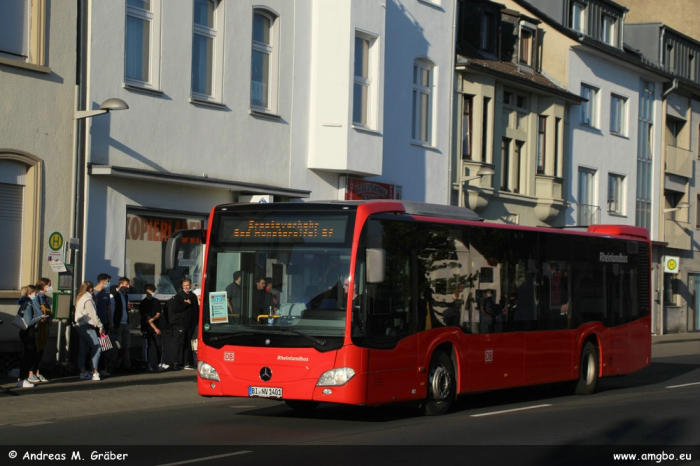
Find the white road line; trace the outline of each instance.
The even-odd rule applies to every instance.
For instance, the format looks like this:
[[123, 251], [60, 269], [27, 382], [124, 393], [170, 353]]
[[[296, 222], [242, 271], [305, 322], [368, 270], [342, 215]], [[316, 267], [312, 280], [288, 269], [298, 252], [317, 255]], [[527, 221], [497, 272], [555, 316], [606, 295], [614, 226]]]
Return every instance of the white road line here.
[[57, 423], [53, 421], [31, 421], [29, 422], [15, 424], [11, 424], [19, 427], [32, 427], [40, 425], [51, 424]]
[[553, 406], [550, 404], [545, 404], [541, 405], [526, 407], [500, 411], [487, 413], [471, 415], [470, 417], [481, 417], [493, 415], [509, 413], [518, 411], [534, 409]]
[[158, 465], [156, 466], [172, 466], [181, 465], [198, 462], [216, 459], [232, 456], [240, 455], [250, 453], [253, 451], [240, 451], [232, 453], [213, 456], [205, 457], [198, 458], [184, 461], [170, 463]]
[[690, 386], [696, 385], [700, 385], [700, 382], [695, 382], [697, 383], [691, 383], [679, 385], [672, 386], [668, 386], [665, 388], [676, 388]]

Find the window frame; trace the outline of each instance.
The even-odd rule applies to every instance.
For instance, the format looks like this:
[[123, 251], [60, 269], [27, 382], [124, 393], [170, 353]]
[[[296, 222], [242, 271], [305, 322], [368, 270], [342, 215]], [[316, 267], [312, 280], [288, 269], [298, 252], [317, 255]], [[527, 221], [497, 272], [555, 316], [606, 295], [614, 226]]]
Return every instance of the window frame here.
[[607, 210], [608, 214], [618, 215], [622, 216], [625, 215], [625, 184], [626, 176], [615, 173], [608, 173], [608, 191], [607, 202], [608, 208]]
[[0, 50], [0, 64], [23, 67], [35, 70], [38, 70], [30, 65], [41, 67], [38, 71], [49, 72], [43, 68], [46, 64], [46, 39], [47, 35], [46, 28], [46, 0], [25, 0], [26, 15], [24, 28], [21, 32], [26, 42], [21, 54], [15, 54], [8, 50], [4, 51]]
[[[537, 28], [529, 23], [521, 23], [519, 33], [518, 56], [518, 63], [525, 66], [531, 67], [535, 68], [535, 59], [534, 61]], [[523, 53], [523, 45], [528, 44], [528, 51], [524, 60]], [[528, 41], [525, 41], [524, 33], [526, 32], [530, 35]]]
[[613, 93], [611, 94], [610, 113], [610, 133], [621, 136], [627, 136], [627, 104], [628, 98]]
[[[161, 0], [150, 0], [151, 5], [149, 10], [144, 9], [129, 5], [128, 0], [126, 1], [125, 21], [125, 37], [124, 60], [124, 82], [129, 85], [155, 90], [160, 89], [160, 61], [161, 37], [161, 17], [162, 5]], [[129, 56], [128, 27], [129, 17], [135, 18], [142, 21], [148, 22], [149, 26], [147, 50], [148, 56], [146, 62], [147, 80], [127, 76], [127, 72]]]
[[547, 140], [546, 136], [547, 130], [547, 115], [538, 115], [537, 136], [537, 153], [536, 172], [538, 175], [542, 175], [546, 173], [546, 146]]
[[616, 46], [616, 32], [617, 19], [613, 16], [606, 14], [602, 14], [601, 23], [601, 41], [607, 44], [612, 46]]
[[[221, 103], [223, 100], [223, 57], [225, 2], [221, 0], [206, 0], [214, 4], [212, 27], [195, 24], [193, 16], [192, 27], [192, 52], [191, 75], [191, 101], [195, 102], [199, 101], [202, 102]], [[212, 40], [211, 68], [210, 72], [211, 76], [211, 94], [204, 93], [194, 89], [195, 57], [195, 43], [194, 45], [195, 34]], [[193, 3], [193, 12], [195, 4], [196, 0]]]
[[481, 20], [479, 43], [480, 50], [492, 54], [496, 54], [495, 45], [496, 15], [493, 11], [484, 11]]
[[[436, 66], [429, 60], [425, 58], [415, 59], [413, 66], [412, 105], [412, 124], [411, 139], [414, 144], [433, 146], [433, 112], [435, 88], [435, 76]], [[422, 84], [422, 71], [426, 71], [428, 78], [427, 86]], [[422, 131], [426, 131], [424, 140]], [[422, 119], [425, 115], [425, 121]], [[425, 100], [421, 97], [425, 96]], [[424, 106], [421, 104], [425, 102]]]
[[577, 1], [572, 1], [570, 8], [570, 27], [577, 32], [584, 34], [587, 34], [587, 26], [586, 22], [587, 18], [587, 5], [581, 2]]
[[[581, 124], [593, 128], [597, 128], [598, 96], [599, 89], [593, 86], [581, 82], [581, 97], [587, 98], [587, 102], [581, 102]], [[587, 92], [590, 92], [589, 97], [586, 96]]]
[[[352, 125], [364, 129], [377, 129], [377, 89], [379, 67], [376, 61], [376, 57], [378, 45], [378, 36], [356, 29], [355, 32], [355, 39], [353, 47], [353, 80], [351, 117]], [[362, 41], [362, 43], [367, 45], [366, 50], [366, 56], [362, 55], [363, 63], [366, 62], [366, 76], [357, 75], [357, 47], [358, 41]], [[360, 107], [358, 112], [356, 97], [356, 92], [358, 88], [364, 90], [364, 100], [360, 100], [359, 105], [364, 104], [364, 108]], [[358, 114], [366, 120], [364, 121], [359, 121], [355, 118]]]
[[462, 102], [462, 152], [461, 156], [462, 160], [474, 160], [473, 145], [473, 124], [474, 102], [474, 95], [463, 94]]
[[[251, 74], [250, 105], [251, 111], [273, 114], [277, 114], [278, 110], [278, 100], [279, 50], [279, 15], [268, 9], [260, 8], [254, 8], [252, 17], [253, 21], [251, 39]], [[254, 52], [268, 54], [267, 98], [267, 106], [257, 104], [253, 102], [253, 62]], [[269, 43], [265, 44], [254, 40], [255, 28], [255, 14], [263, 15], [269, 22]]]

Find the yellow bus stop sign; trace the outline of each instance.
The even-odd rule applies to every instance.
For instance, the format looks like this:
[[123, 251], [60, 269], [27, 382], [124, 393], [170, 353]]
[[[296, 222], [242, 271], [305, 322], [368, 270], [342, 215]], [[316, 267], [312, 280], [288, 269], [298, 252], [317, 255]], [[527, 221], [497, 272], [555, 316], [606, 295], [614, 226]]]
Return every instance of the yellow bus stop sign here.
[[52, 251], [58, 251], [63, 248], [64, 242], [63, 235], [59, 232], [53, 232], [49, 237], [49, 246]]

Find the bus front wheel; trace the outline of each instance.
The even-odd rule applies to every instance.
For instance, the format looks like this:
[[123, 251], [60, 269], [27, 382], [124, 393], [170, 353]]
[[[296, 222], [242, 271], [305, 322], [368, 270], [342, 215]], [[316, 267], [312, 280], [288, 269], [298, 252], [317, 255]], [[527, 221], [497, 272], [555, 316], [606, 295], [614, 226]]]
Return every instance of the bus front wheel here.
[[448, 411], [455, 396], [455, 380], [453, 363], [448, 355], [440, 351], [432, 355], [428, 377], [428, 395], [422, 406], [424, 414], [431, 416], [442, 415]]
[[296, 400], [284, 400], [287, 406], [295, 410], [300, 412], [307, 413], [312, 411], [321, 403], [316, 401]]
[[579, 370], [579, 378], [575, 387], [575, 394], [580, 395], [588, 395], [594, 393], [598, 383], [599, 365], [598, 351], [595, 345], [590, 341], [585, 343], [582, 349]]

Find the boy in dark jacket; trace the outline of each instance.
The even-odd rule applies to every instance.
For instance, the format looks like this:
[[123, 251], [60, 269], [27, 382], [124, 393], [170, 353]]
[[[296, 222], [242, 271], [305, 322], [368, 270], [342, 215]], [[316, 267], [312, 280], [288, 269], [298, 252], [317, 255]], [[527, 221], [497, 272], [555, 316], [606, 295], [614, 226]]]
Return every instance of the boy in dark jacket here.
[[144, 358], [148, 363], [148, 371], [151, 372], [158, 368], [161, 360], [162, 350], [161, 331], [158, 324], [162, 314], [161, 302], [156, 297], [156, 287], [152, 284], [147, 284], [145, 288], [147, 296], [141, 302], [139, 308], [141, 319], [141, 329], [144, 339]]

